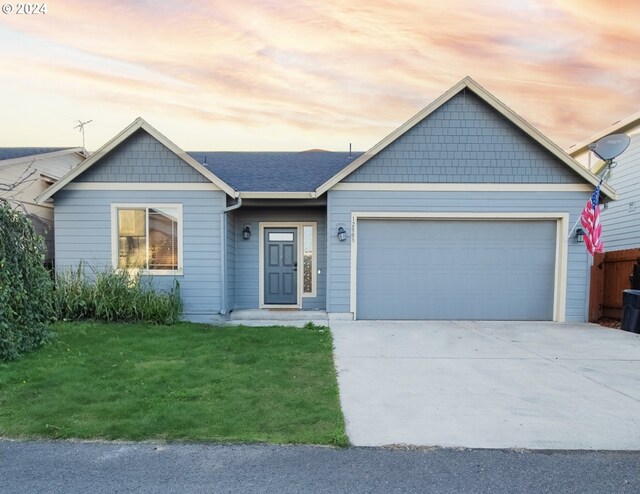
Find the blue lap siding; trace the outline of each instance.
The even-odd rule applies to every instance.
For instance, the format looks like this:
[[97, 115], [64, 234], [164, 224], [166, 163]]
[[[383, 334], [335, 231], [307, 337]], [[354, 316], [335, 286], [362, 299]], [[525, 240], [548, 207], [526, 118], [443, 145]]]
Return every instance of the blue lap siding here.
[[[328, 194], [328, 229], [333, 232], [342, 224], [349, 233], [352, 212], [446, 212], [497, 213], [538, 212], [569, 213], [569, 229], [576, 221], [589, 195], [587, 192], [437, 192], [341, 191], [331, 190]], [[329, 236], [327, 258], [331, 289], [328, 293], [327, 308], [329, 312], [345, 313], [350, 311], [350, 291], [351, 241], [341, 242], [334, 236]], [[586, 317], [587, 277], [587, 254], [583, 244], [577, 244], [573, 238], [567, 240], [568, 230], [562, 240], [568, 242], [568, 261], [566, 305], [566, 320], [571, 321], [584, 321]], [[398, 238], [399, 243], [407, 240]]]
[[63, 190], [55, 195], [55, 211], [56, 269], [59, 273], [76, 267], [81, 260], [95, 269], [110, 267], [112, 262], [111, 241], [111, 205], [116, 203], [163, 204], [183, 204], [183, 256], [184, 270], [181, 276], [157, 275], [152, 277], [154, 285], [163, 290], [170, 290], [175, 280], [179, 280], [184, 306], [185, 317], [192, 320], [208, 320], [221, 310], [220, 284], [220, 213], [225, 204], [225, 194], [220, 191], [97, 191]]
[[[235, 309], [255, 308], [259, 307], [259, 223], [264, 222], [317, 222], [317, 268], [320, 274], [316, 270], [317, 282], [317, 297], [303, 297], [303, 310], [325, 309], [326, 301], [326, 248], [327, 244], [326, 229], [326, 210], [322, 208], [297, 208], [293, 207], [283, 208], [244, 208], [234, 211], [236, 248], [235, 249]], [[242, 230], [245, 224], [250, 225], [252, 234], [250, 240], [242, 240]], [[300, 239], [298, 248], [302, 248], [302, 239]]]
[[[400, 136], [341, 181], [345, 188], [328, 190], [328, 231], [334, 231], [341, 225], [350, 233], [353, 212], [368, 212], [531, 213], [539, 212], [569, 214], [569, 223], [560, 241], [567, 242], [568, 257], [566, 303], [566, 321], [585, 321], [586, 315], [588, 260], [584, 246], [567, 237], [589, 196], [588, 192], [571, 191], [559, 192], [526, 191], [529, 184], [547, 184], [562, 185], [585, 184], [585, 180], [550, 152], [470, 90], [464, 89]], [[340, 242], [331, 235], [326, 246], [330, 288], [327, 303], [327, 311], [341, 313], [350, 312], [351, 242]], [[384, 184], [393, 184], [396, 189], [402, 184], [499, 184], [501, 191], [481, 191], [443, 191], [384, 190]], [[518, 184], [519, 191], [506, 191], [511, 184]], [[410, 242], [409, 238], [398, 238], [397, 243]]]
[[627, 150], [616, 159], [616, 164], [612, 169], [609, 183], [615, 188], [619, 195], [619, 200], [611, 203], [601, 214], [602, 232], [605, 251], [640, 248], [640, 134], [634, 134]]

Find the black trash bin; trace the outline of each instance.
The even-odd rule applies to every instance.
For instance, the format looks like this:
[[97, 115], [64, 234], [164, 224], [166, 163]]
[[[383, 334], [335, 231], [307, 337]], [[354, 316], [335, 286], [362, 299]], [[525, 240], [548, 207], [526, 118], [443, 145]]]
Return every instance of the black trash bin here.
[[635, 333], [640, 333], [640, 290], [633, 290], [629, 289], [623, 291], [623, 308], [621, 329], [627, 331]]

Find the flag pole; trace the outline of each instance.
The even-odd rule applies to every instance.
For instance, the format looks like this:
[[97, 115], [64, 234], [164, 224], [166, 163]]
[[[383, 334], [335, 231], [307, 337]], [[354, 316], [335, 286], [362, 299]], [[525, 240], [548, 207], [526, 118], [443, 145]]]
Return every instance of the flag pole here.
[[[570, 231], [568, 235], [567, 240], [571, 238], [573, 234], [581, 220], [581, 216], [579, 215], [576, 221]], [[601, 177], [600, 181], [596, 189], [601, 186], [604, 180], [606, 174], [609, 170], [611, 163], [609, 163], [609, 164], [605, 170], [605, 171]]]

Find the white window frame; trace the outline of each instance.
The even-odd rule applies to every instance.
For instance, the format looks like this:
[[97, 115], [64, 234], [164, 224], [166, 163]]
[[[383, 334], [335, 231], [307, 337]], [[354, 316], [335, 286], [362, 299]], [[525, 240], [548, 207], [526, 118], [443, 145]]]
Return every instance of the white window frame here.
[[[123, 209], [143, 209], [147, 210], [151, 208], [172, 208], [177, 210], [177, 229], [178, 269], [174, 270], [160, 269], [162, 270], [128, 268], [129, 271], [134, 271], [139, 272], [144, 275], [160, 276], [167, 275], [183, 275], [183, 205], [180, 203], [111, 203], [111, 251], [112, 265], [115, 270], [120, 270], [124, 268], [118, 268], [118, 250], [119, 246], [118, 239], [118, 210]], [[148, 235], [148, 218], [146, 217], [145, 222], [147, 230], [146, 234], [147, 252], [147, 259], [149, 250], [148, 244], [149, 240]]]

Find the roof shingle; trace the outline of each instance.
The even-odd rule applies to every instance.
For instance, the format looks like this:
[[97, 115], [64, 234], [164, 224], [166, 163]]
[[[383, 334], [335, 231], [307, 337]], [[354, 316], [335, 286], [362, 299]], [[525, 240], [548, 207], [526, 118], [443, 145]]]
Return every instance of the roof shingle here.
[[253, 192], [308, 192], [313, 191], [361, 155], [363, 153], [334, 152], [320, 151], [308, 151], [306, 152], [187, 152], [190, 156], [202, 164], [222, 180], [238, 191]]

